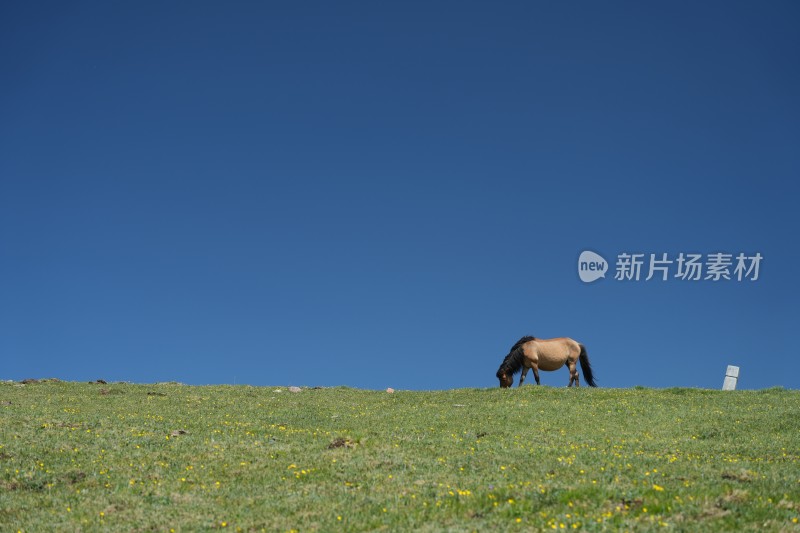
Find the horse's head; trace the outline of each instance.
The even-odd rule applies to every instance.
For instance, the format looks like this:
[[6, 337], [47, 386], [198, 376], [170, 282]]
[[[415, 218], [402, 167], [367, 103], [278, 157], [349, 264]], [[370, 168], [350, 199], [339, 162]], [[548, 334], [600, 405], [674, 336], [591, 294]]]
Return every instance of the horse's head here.
[[497, 376], [499, 380], [501, 388], [507, 388], [513, 386], [513, 377], [508, 372], [502, 371], [498, 371]]

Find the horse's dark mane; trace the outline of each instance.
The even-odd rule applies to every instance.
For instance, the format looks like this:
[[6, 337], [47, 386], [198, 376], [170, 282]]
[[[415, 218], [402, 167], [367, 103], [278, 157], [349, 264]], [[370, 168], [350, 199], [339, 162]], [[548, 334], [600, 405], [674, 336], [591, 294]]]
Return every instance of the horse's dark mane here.
[[522, 336], [511, 348], [508, 354], [504, 359], [499, 368], [496, 375], [499, 379], [502, 373], [513, 375], [520, 371], [522, 367], [523, 352], [522, 345], [536, 338], [532, 336]]
[[524, 336], [518, 340], [511, 348], [509, 351], [509, 354], [519, 347], [523, 344], [536, 339], [534, 336]]

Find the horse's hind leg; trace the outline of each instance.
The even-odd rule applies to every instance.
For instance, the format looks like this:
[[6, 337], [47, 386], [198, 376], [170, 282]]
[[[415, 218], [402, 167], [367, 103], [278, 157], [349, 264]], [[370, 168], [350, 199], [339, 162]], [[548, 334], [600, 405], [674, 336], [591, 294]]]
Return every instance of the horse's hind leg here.
[[570, 374], [570, 380], [568, 386], [570, 388], [574, 382], [576, 387], [580, 387], [579, 380], [579, 375], [577, 371], [576, 362], [569, 362], [568, 367]]
[[536, 366], [534, 366], [532, 367], [533, 371], [535, 380], [537, 385], [540, 385], [540, 380], [539, 376], [538, 367]]

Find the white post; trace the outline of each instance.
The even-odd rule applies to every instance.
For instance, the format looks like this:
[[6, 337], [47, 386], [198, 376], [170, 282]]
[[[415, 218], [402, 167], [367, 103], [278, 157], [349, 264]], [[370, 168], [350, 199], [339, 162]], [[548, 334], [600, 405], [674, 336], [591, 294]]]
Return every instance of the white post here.
[[735, 390], [739, 374], [739, 367], [730, 365], [728, 365], [725, 376], [723, 385], [722, 390]]

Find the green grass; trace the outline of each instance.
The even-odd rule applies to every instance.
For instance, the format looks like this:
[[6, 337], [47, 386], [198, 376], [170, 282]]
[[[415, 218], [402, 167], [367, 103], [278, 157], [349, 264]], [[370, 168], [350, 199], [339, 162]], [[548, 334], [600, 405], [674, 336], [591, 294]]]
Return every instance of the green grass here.
[[262, 531], [316, 530], [325, 531], [450, 531], [533, 530], [800, 531], [800, 392], [779, 389], [727, 392], [691, 389], [563, 389], [529, 386], [511, 390], [489, 389], [391, 393], [343, 388], [307, 389], [294, 394], [281, 387], [90, 384], [49, 381], [26, 385], [0, 383], [0, 531]]

